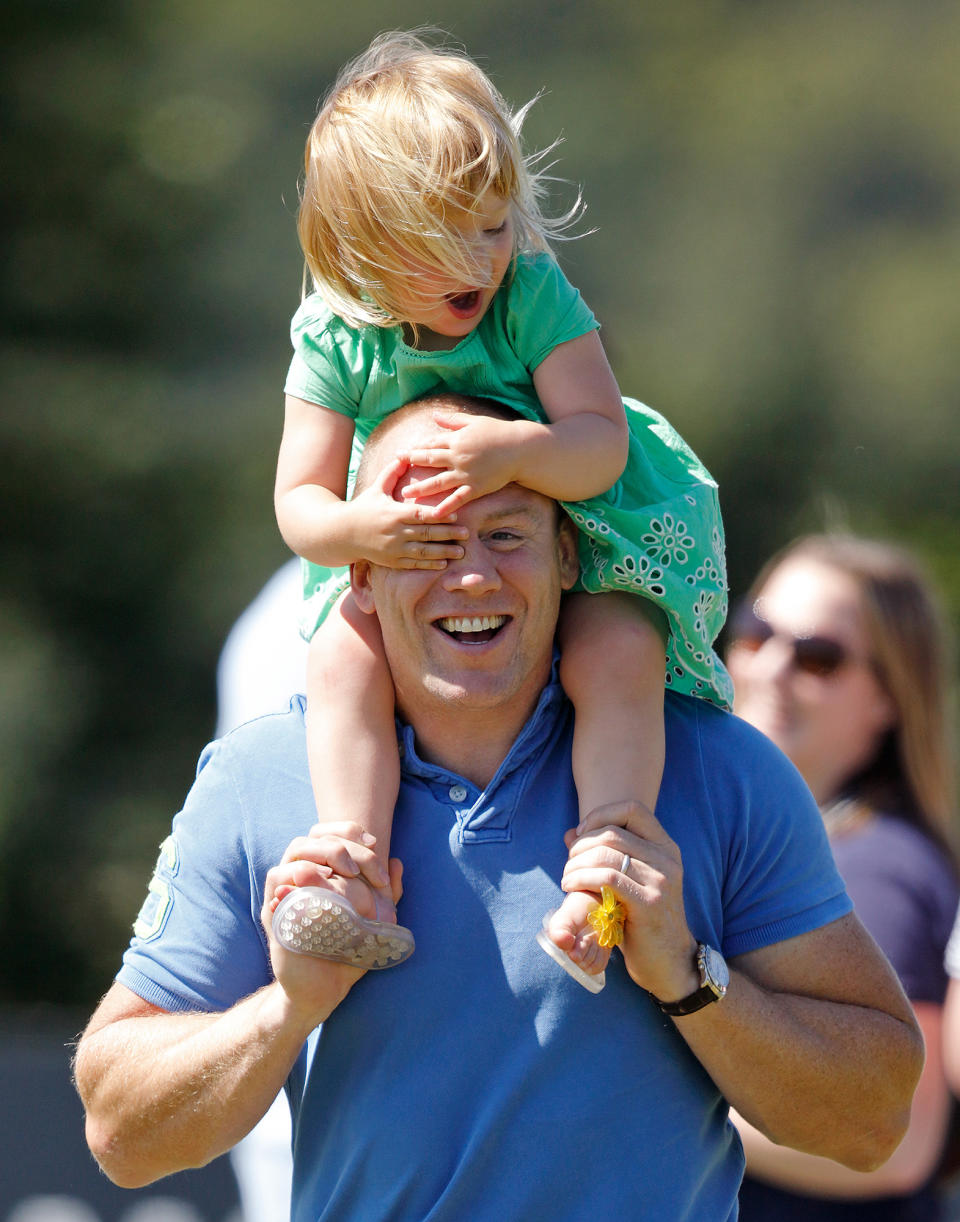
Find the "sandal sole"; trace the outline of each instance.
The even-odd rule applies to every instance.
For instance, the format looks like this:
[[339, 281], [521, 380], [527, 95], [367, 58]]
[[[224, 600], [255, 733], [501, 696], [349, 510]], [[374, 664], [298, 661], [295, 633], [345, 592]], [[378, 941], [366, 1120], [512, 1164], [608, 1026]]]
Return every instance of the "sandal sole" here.
[[395, 966], [411, 956], [415, 948], [413, 933], [403, 926], [364, 918], [340, 895], [319, 887], [300, 887], [291, 892], [280, 902], [273, 916], [273, 933], [280, 945], [292, 952], [344, 963], [357, 968], [378, 970]]
[[605, 986], [605, 971], [592, 975], [586, 972], [552, 941], [547, 931], [549, 921], [553, 914], [553, 911], [547, 913], [543, 920], [543, 927], [535, 935], [540, 948], [548, 955], [579, 984], [593, 994], [599, 993]]

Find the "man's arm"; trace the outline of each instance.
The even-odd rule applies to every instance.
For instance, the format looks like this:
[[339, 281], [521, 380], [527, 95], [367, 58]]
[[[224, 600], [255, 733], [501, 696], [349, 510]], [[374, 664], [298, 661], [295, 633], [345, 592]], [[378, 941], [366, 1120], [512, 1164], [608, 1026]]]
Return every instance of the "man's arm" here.
[[125, 1188], [138, 1188], [179, 1170], [204, 1165], [237, 1143], [260, 1119], [281, 1088], [311, 1028], [293, 1019], [282, 987], [273, 983], [222, 1014], [189, 1013], [171, 1014], [149, 1004], [116, 982], [100, 1003], [78, 1045], [74, 1067], [75, 1082], [86, 1111], [86, 1139], [94, 1157], [111, 1180]]
[[[267, 873], [262, 921], [269, 937], [275, 981], [221, 1013], [167, 1013], [116, 982], [99, 1005], [78, 1044], [74, 1065], [75, 1082], [86, 1111], [86, 1135], [91, 1151], [109, 1178], [123, 1187], [139, 1187], [180, 1170], [200, 1166], [230, 1149], [263, 1115], [285, 1082], [309, 1033], [332, 1013], [363, 973], [343, 965], [285, 951], [272, 939], [271, 918], [276, 901], [293, 886], [329, 885], [343, 891], [359, 911], [372, 914], [372, 891], [353, 876], [376, 861], [371, 850], [361, 843], [363, 831], [357, 824], [327, 825], [321, 835], [297, 838], [289, 847], [282, 862]], [[395, 899], [400, 895], [400, 863], [390, 862]]]
[[923, 1065], [923, 1043], [910, 1008], [889, 965], [855, 915], [850, 914], [825, 927], [737, 958], [732, 965], [730, 990], [722, 1002], [676, 1021], [677, 1028], [731, 1104], [773, 1142], [836, 1160], [855, 1170], [870, 1171], [883, 1163], [897, 1147], [909, 1124], [911, 1099]]
[[931, 1180], [940, 1159], [950, 1121], [951, 1098], [944, 1076], [940, 1045], [942, 1025], [942, 1006], [932, 1002], [917, 1002], [915, 1009], [928, 1055], [913, 1102], [909, 1127], [906, 1135], [889, 1160], [872, 1172], [855, 1171], [836, 1162], [772, 1143], [739, 1116], [733, 1115], [744, 1146], [748, 1173], [779, 1188], [810, 1196], [866, 1200], [893, 1195], [902, 1196], [918, 1192]]
[[[828, 1157], [860, 1171], [872, 1170], [889, 1157], [907, 1130], [911, 1100], [923, 1063], [923, 1042], [911, 1009], [889, 964], [854, 915], [850, 914], [822, 928], [737, 957], [731, 965], [730, 987], [724, 1000], [672, 1021], [720, 1090], [739, 1113], [774, 1142]], [[694, 991], [700, 982], [694, 966], [696, 939], [686, 923], [682, 892], [682, 864], [679, 849], [652, 814], [637, 805], [623, 803], [593, 812], [570, 837], [571, 851], [563, 879], [564, 890], [600, 891], [601, 886], [613, 887], [626, 908], [623, 956], [631, 979], [662, 1001], [675, 1001]], [[630, 860], [625, 873], [620, 870], [626, 853]]]

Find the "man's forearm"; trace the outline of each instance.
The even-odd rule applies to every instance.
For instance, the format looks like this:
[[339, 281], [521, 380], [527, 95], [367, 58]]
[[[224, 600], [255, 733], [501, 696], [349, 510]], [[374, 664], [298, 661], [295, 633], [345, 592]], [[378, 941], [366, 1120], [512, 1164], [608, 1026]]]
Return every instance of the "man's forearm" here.
[[230, 1148], [251, 1129], [269, 1107], [289, 1073], [308, 1032], [291, 1020], [284, 993], [273, 983], [222, 1014], [170, 1014], [156, 1010], [115, 984], [81, 1040], [75, 1060], [75, 1081], [87, 1112], [87, 1141], [107, 1176], [123, 1187], [139, 1187], [182, 1169], [204, 1165]]
[[676, 1020], [677, 1028], [730, 1103], [773, 1142], [836, 1160], [858, 1171], [871, 1171], [888, 1158], [902, 1138], [909, 1122], [911, 1098], [923, 1063], [923, 1042], [907, 1008], [902, 1017], [866, 1006], [769, 991], [734, 970], [726, 999], [697, 1013]]
[[932, 1002], [913, 1003], [927, 1052], [925, 1064], [913, 1101], [908, 1132], [890, 1159], [875, 1171], [863, 1173], [843, 1166], [832, 1160], [774, 1144], [735, 1112], [732, 1117], [742, 1139], [747, 1163], [747, 1173], [776, 1186], [799, 1194], [862, 1200], [893, 1195], [906, 1195], [919, 1191], [933, 1175], [940, 1158], [950, 1121], [951, 1100], [943, 1069], [942, 1048], [942, 1007]]

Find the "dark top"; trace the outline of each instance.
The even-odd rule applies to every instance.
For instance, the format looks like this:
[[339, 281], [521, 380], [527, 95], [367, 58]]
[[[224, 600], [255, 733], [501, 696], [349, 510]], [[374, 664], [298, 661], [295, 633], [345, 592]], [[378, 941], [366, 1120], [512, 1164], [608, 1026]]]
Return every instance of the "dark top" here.
[[[834, 857], [861, 920], [890, 960], [911, 1002], [943, 1002], [947, 981], [942, 960], [959, 900], [955, 873], [944, 852], [916, 827], [901, 819], [879, 814], [858, 829], [831, 840]], [[940, 1222], [944, 1213], [931, 1184], [907, 1196], [849, 1200], [797, 1195], [746, 1177], [740, 1192], [740, 1222]]]

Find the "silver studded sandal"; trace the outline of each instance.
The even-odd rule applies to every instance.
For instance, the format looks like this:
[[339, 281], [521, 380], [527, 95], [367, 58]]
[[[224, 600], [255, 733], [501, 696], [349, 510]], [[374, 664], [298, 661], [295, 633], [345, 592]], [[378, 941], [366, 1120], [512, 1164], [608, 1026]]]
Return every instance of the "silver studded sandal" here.
[[362, 917], [344, 897], [332, 891], [316, 886], [297, 887], [285, 896], [276, 909], [272, 923], [273, 933], [280, 945], [289, 951], [344, 963], [361, 969], [382, 969], [396, 965], [409, 958], [415, 948], [414, 936], [408, 928], [396, 924]]

